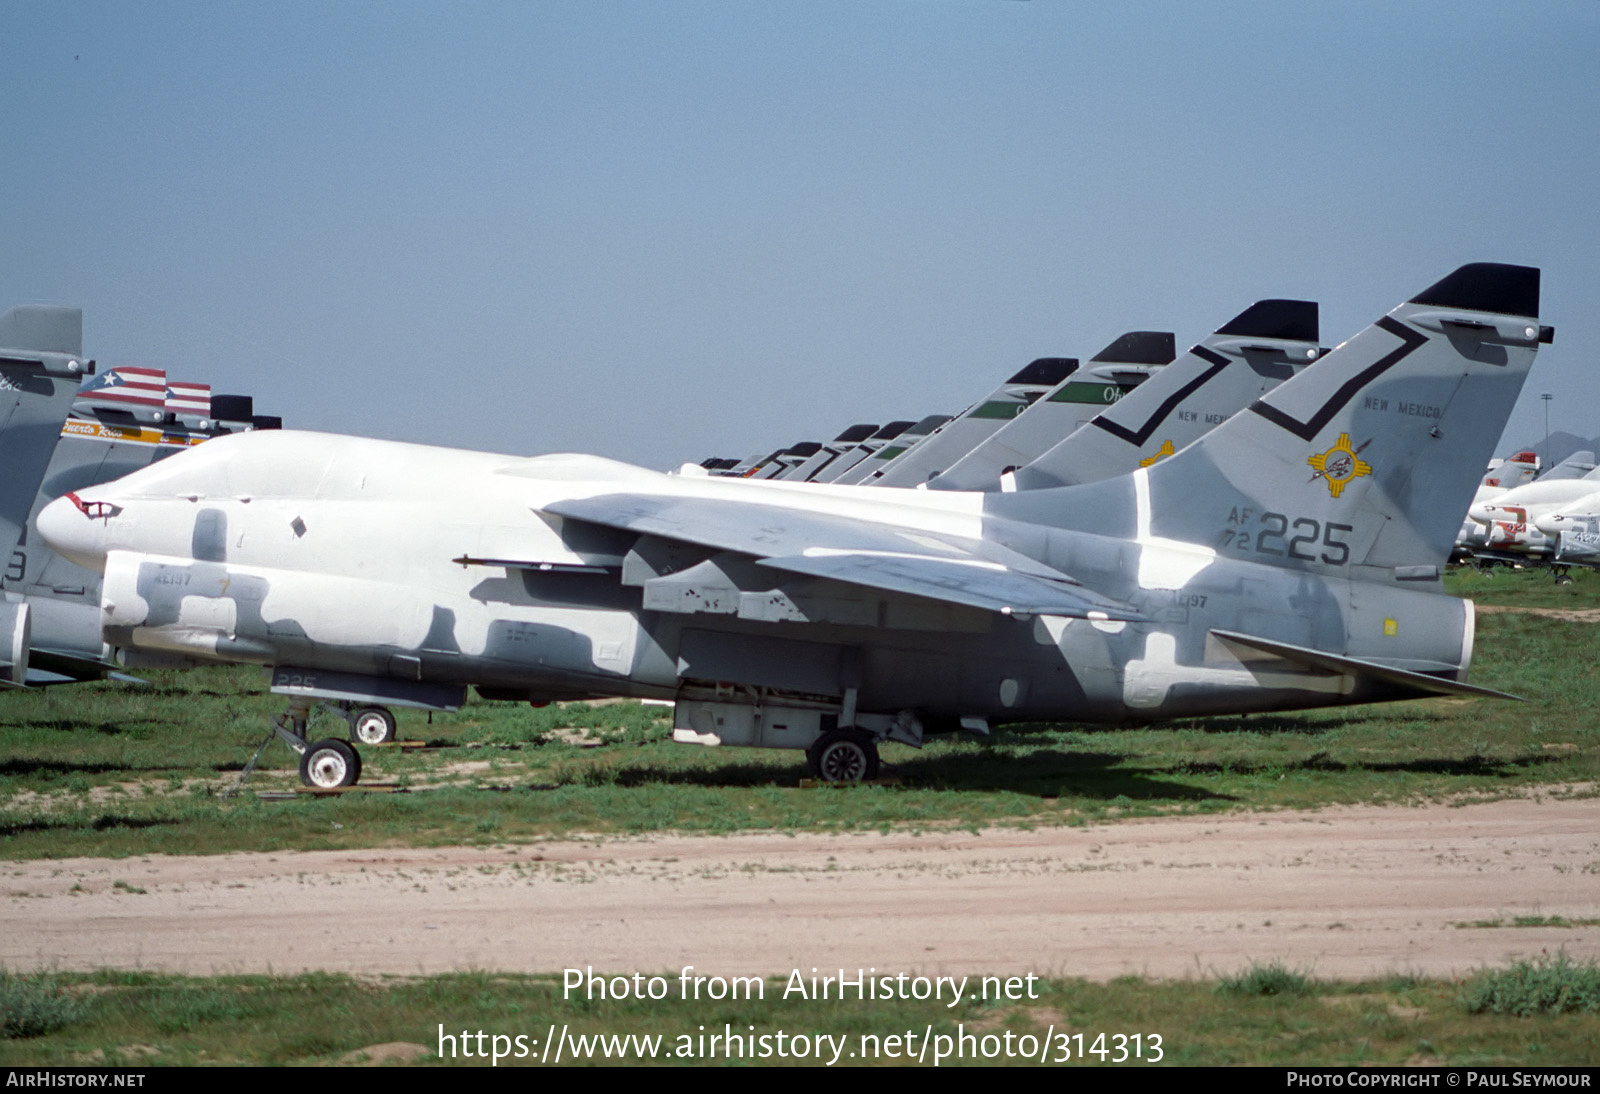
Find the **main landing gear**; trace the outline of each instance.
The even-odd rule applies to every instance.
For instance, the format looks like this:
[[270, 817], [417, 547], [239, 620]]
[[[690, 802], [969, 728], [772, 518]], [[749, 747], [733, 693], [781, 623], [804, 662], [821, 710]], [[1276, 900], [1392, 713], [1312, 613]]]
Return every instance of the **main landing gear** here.
[[[399, 725], [393, 712], [382, 706], [357, 706], [347, 703], [319, 703], [309, 697], [292, 696], [287, 711], [273, 718], [273, 730], [261, 743], [233, 785], [222, 793], [226, 798], [236, 795], [251, 775], [265, 749], [275, 740], [281, 740], [299, 755], [299, 774], [302, 784], [312, 789], [329, 790], [354, 786], [360, 778], [363, 763], [355, 744], [377, 745], [393, 741]], [[338, 714], [348, 724], [349, 740], [332, 737], [311, 739], [310, 729], [317, 715], [324, 713]]]
[[873, 738], [865, 732], [854, 728], [840, 728], [823, 733], [807, 750], [807, 757], [812, 771], [819, 780], [831, 783], [852, 783], [872, 780], [878, 776], [880, 764], [877, 746]]

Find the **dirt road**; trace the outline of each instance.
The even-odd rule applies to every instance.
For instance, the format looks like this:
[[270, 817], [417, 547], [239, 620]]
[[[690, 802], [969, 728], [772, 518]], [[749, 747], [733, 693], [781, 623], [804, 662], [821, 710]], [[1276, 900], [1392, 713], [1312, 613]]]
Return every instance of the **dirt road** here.
[[971, 833], [636, 838], [504, 847], [14, 862], [0, 867], [0, 962], [13, 969], [118, 967], [197, 973], [318, 970], [410, 974], [469, 969], [549, 972], [590, 966], [607, 971], [786, 975], [793, 969], [1073, 975], [1104, 979], [1128, 973], [1180, 977], [1236, 971], [1251, 962], [1278, 959], [1334, 979], [1407, 971], [1447, 976], [1560, 947], [1575, 957], [1600, 958], [1600, 925], [1514, 927], [1515, 917], [1600, 918], [1600, 798], [1543, 798], [1446, 808], [1340, 808], [1317, 812], [1129, 821], [1095, 827]]

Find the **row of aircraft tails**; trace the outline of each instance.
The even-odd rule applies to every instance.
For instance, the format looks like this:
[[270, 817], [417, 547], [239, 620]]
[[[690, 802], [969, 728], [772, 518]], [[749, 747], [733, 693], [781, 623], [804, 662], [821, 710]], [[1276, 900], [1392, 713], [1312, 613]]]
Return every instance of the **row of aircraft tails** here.
[[[927, 734], [1033, 721], [1125, 723], [1445, 695], [1501, 696], [1470, 683], [1473, 606], [1442, 593], [1440, 575], [1536, 352], [1554, 333], [1539, 322], [1539, 270], [1481, 262], [1456, 269], [1333, 349], [1322, 348], [1315, 303], [1259, 301], [1179, 355], [1171, 333], [1130, 332], [1088, 361], [1041, 357], [960, 415], [847, 429], [836, 440], [664, 474], [593, 456], [514, 457], [325, 434], [249, 429], [211, 438], [143, 468], [73, 484], [47, 479], [34, 442], [17, 441], [41, 467], [27, 496], [50, 495], [24, 531], [88, 574], [80, 600], [95, 613], [95, 663], [125, 667], [257, 663], [288, 706], [271, 731], [299, 754], [301, 779], [316, 787], [351, 785], [361, 774], [359, 746], [394, 735], [393, 709], [455, 710], [473, 686], [487, 700], [544, 701], [623, 696], [674, 702], [674, 738], [690, 743], [803, 749], [817, 776], [839, 782], [873, 777], [883, 740], [919, 746]], [[0, 354], [43, 393], [82, 378], [76, 341], [16, 338]], [[13, 681], [25, 681], [34, 584], [8, 588]], [[343, 716], [349, 733], [323, 737], [311, 730], [329, 707]]]

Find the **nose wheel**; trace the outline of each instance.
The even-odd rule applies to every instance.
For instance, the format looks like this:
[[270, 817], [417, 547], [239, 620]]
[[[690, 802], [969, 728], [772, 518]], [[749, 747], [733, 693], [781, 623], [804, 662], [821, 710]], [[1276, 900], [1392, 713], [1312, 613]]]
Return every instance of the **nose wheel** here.
[[360, 777], [361, 763], [359, 755], [351, 745], [341, 740], [329, 738], [307, 745], [300, 756], [299, 771], [302, 784], [317, 789], [335, 789], [354, 785]]

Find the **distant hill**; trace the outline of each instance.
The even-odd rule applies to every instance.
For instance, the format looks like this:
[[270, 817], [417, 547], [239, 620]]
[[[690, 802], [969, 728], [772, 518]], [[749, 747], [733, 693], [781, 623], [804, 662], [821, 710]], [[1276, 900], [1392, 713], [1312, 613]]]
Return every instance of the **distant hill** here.
[[1513, 445], [1502, 444], [1498, 455], [1508, 455], [1519, 451], [1532, 450], [1540, 457], [1541, 467], [1548, 468], [1565, 459], [1573, 453], [1582, 450], [1600, 451], [1600, 436], [1587, 438], [1559, 430], [1536, 442]]

